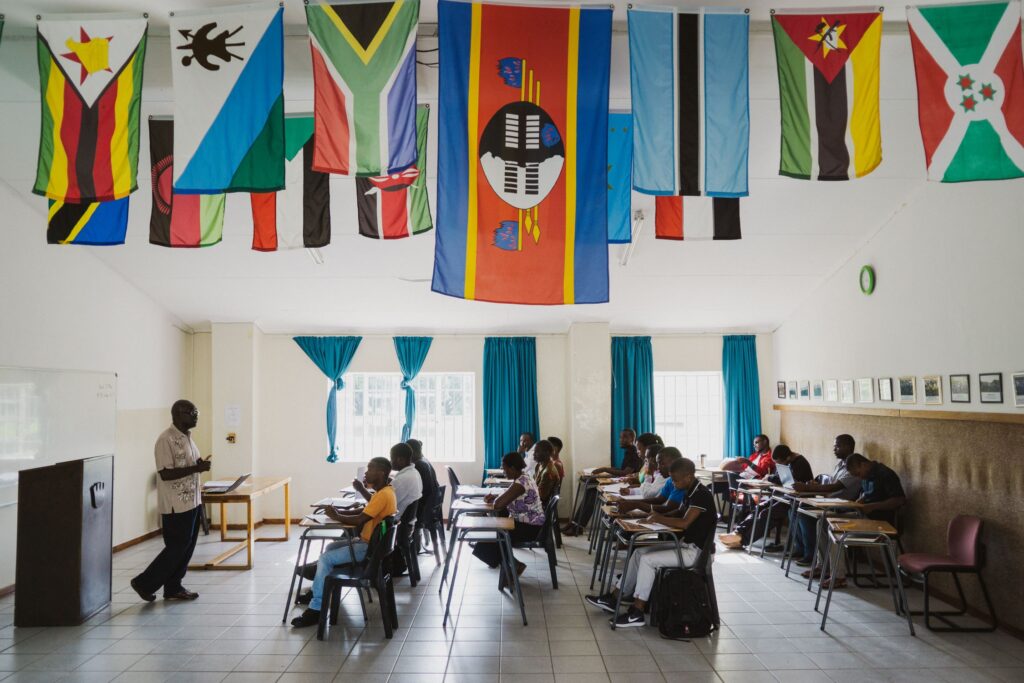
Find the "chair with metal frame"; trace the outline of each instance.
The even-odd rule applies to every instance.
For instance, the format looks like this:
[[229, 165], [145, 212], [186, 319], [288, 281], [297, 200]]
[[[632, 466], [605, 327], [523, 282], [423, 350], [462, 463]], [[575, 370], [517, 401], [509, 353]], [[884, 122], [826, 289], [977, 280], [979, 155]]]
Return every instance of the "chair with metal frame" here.
[[547, 555], [551, 579], [553, 589], [558, 589], [557, 570], [557, 555], [553, 530], [557, 527], [557, 507], [560, 499], [558, 495], [553, 494], [545, 506], [545, 520], [540, 532], [534, 541], [521, 542], [517, 547], [528, 549], [543, 549]]
[[656, 572], [654, 584], [649, 602], [651, 616], [649, 622], [651, 626], [657, 625], [655, 604], [658, 598], [659, 589], [667, 573], [674, 571], [690, 571], [702, 578], [707, 588], [709, 600], [712, 611], [712, 622], [716, 630], [720, 629], [721, 625], [716, 593], [712, 571], [713, 557], [715, 550], [715, 540], [717, 533], [717, 523], [711, 530], [693, 567], [686, 567], [682, 566], [681, 551], [679, 566], [668, 566], [660, 567]]

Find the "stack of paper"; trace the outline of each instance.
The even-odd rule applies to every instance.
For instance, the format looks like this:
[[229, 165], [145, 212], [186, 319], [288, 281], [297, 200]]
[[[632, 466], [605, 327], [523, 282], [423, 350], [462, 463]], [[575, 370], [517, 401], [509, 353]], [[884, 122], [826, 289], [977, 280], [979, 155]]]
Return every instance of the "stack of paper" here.
[[203, 489], [212, 488], [228, 488], [232, 486], [235, 482], [235, 480], [211, 480], [203, 484]]
[[324, 507], [331, 506], [339, 508], [352, 508], [361, 504], [351, 497], [328, 497], [320, 500], [310, 507]]
[[672, 530], [672, 528], [663, 524], [658, 523], [638, 522], [638, 526], [654, 531]]

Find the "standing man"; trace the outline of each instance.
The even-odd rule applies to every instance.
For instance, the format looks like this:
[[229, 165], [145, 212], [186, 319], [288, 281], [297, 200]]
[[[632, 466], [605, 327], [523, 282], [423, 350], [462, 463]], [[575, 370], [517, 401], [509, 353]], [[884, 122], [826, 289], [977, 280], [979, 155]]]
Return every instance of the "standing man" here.
[[182, 582], [197, 541], [201, 500], [200, 473], [211, 470], [210, 458], [203, 460], [189, 432], [197, 425], [199, 412], [193, 404], [185, 399], [174, 402], [171, 411], [172, 425], [158, 437], [154, 449], [156, 467], [159, 510], [162, 518], [162, 533], [165, 547], [143, 572], [131, 580], [130, 585], [142, 599], [148, 602], [155, 600], [155, 592], [162, 587], [164, 600], [195, 600], [199, 594], [184, 589]]

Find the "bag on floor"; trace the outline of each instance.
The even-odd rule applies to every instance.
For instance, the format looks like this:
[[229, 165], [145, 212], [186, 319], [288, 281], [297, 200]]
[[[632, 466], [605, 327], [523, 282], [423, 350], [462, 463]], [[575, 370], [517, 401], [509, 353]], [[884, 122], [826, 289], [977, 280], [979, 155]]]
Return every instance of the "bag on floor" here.
[[712, 607], [706, 584], [702, 577], [691, 571], [674, 568], [665, 571], [658, 589], [658, 598], [655, 604], [659, 631], [662, 637], [667, 639], [686, 640], [707, 636], [714, 628]]

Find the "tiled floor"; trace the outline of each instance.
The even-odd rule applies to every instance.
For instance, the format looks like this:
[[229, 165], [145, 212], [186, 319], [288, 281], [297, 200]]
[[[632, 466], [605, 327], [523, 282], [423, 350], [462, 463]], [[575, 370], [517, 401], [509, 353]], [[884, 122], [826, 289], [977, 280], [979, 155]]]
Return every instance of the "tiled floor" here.
[[[651, 628], [610, 631], [605, 615], [583, 603], [592, 566], [583, 541], [574, 540], [560, 552], [559, 591], [552, 590], [544, 556], [517, 550], [531, 564], [524, 578], [529, 624], [523, 627], [514, 599], [496, 592], [497, 573], [464, 554], [457, 595], [456, 626], [441, 629], [443, 603], [436, 592], [439, 576], [430, 557], [420, 559], [427, 582], [412, 590], [404, 578], [396, 585], [400, 628], [393, 640], [385, 641], [376, 604], [371, 605], [371, 621], [365, 627], [356, 602], [346, 598], [348, 613], [324, 642], [316, 641], [314, 629], [293, 630], [280, 622], [297, 542], [257, 545], [257, 567], [251, 572], [190, 572], [185, 585], [202, 594], [196, 603], [140, 603], [127, 582], [159, 550], [156, 539], [116, 555], [113, 606], [80, 628], [14, 629], [12, 598], [0, 600], [0, 677], [5, 681], [185, 682], [242, 681], [400, 683], [566, 683], [762, 682], [809, 683], [819, 681], [1024, 681], [1024, 643], [1003, 634], [932, 634], [920, 626], [917, 639], [909, 636], [905, 623], [892, 614], [886, 591], [853, 589], [836, 597], [827, 633], [820, 632], [812, 598], [800, 581], [784, 578], [776, 563], [733, 552], [719, 552], [715, 567], [723, 629], [714, 637], [692, 643], [665, 641]], [[218, 545], [204, 542], [196, 557], [215, 555]]]

